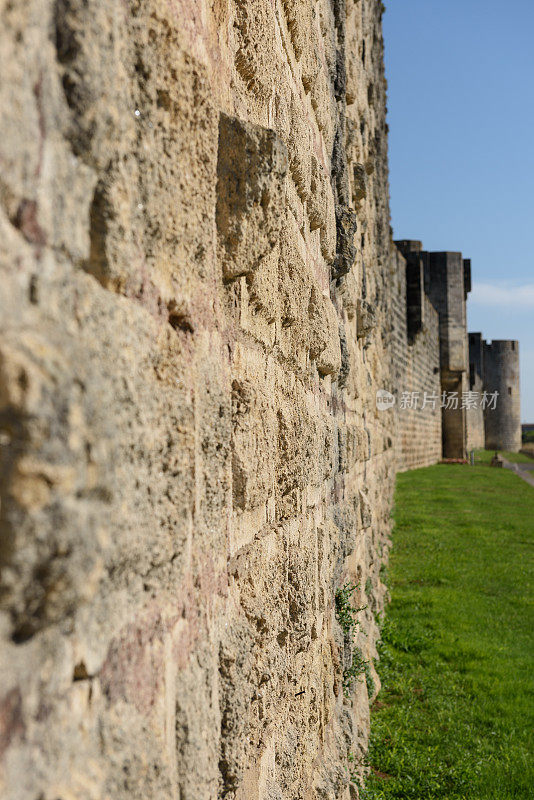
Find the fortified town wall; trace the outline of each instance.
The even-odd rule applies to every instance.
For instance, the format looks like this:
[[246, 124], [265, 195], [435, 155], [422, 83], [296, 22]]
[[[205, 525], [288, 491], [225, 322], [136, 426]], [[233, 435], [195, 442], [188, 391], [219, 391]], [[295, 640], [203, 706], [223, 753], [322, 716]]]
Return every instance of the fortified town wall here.
[[[394, 474], [394, 410], [378, 413], [374, 394], [391, 376], [387, 325], [390, 248], [381, 2], [329, 2], [137, 0], [17, 0], [2, 5], [2, 92], [0, 214], [2, 233], [1, 356], [2, 516], [0, 792], [6, 800], [74, 798], [349, 798], [349, 767], [360, 774], [368, 733], [368, 704], [378, 686], [372, 663], [384, 590], [379, 573], [387, 553]], [[350, 599], [361, 611], [359, 633], [345, 636], [335, 616], [335, 593], [349, 581], [359, 586]], [[366, 676], [349, 677], [355, 658], [369, 662]]]
[[[395, 243], [402, 257], [397, 256], [397, 273], [406, 277], [394, 287], [392, 302], [396, 333], [393, 338], [392, 349], [397, 391], [397, 468], [402, 470], [434, 463], [441, 459], [464, 461], [470, 451], [484, 448], [519, 452], [521, 442], [519, 371], [519, 343], [513, 340], [485, 342], [480, 333], [468, 333], [466, 301], [471, 288], [471, 262], [457, 252], [424, 252], [421, 241], [400, 240]], [[434, 313], [439, 321], [435, 328]]]
[[[387, 558], [395, 471], [440, 460], [444, 428], [454, 432], [456, 449], [465, 449], [461, 424], [438, 411], [401, 413], [399, 392], [469, 381], [465, 326], [464, 263], [455, 253], [413, 257], [393, 244], [389, 224], [386, 105], [380, 2], [373, 0], [131, 0], [13, 0], [1, 3], [0, 156], [0, 469], [0, 792], [5, 800], [151, 800], [357, 798], [369, 733], [369, 705], [380, 687], [374, 667], [379, 615], [387, 593], [380, 577]], [[439, 300], [444, 286], [459, 315], [445, 347], [449, 310]], [[358, 625], [341, 624], [345, 598], [357, 609]], [[398, 403], [380, 411], [375, 400], [380, 389], [391, 393]]]

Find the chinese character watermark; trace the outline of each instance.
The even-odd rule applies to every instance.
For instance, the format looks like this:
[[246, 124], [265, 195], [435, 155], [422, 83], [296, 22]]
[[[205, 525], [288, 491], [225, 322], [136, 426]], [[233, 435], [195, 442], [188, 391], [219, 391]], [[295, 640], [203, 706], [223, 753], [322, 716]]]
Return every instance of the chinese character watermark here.
[[[479, 408], [483, 410], [495, 410], [499, 394], [498, 390], [490, 393], [486, 391], [481, 392], [471, 391], [442, 391], [441, 396], [434, 392], [420, 391], [400, 391], [399, 410], [424, 410], [429, 408], [433, 410], [439, 408], [447, 410], [456, 410], [460, 409], [475, 410]], [[378, 411], [387, 410], [395, 405], [396, 399], [392, 393], [384, 389], [379, 389], [376, 395], [376, 404]]]

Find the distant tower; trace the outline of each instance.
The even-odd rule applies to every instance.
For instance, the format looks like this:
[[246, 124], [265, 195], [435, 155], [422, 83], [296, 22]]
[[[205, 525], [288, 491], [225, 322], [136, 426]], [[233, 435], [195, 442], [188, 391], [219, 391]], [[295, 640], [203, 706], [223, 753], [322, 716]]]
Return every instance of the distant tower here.
[[447, 251], [445, 252], [430, 252], [424, 261], [425, 289], [439, 316], [440, 360], [441, 390], [449, 397], [455, 395], [458, 399], [458, 407], [446, 405], [442, 409], [442, 442], [443, 458], [466, 458], [468, 425], [466, 411], [461, 402], [462, 395], [468, 388], [468, 349], [466, 311], [466, 299], [471, 287], [470, 261], [462, 258], [462, 253]]
[[413, 341], [415, 334], [422, 328], [423, 322], [421, 313], [423, 306], [422, 293], [426, 294], [439, 316], [440, 377], [442, 396], [450, 397], [451, 403], [442, 407], [442, 454], [444, 458], [463, 459], [467, 454], [469, 419], [461, 400], [468, 387], [469, 363], [466, 315], [466, 296], [471, 290], [471, 261], [463, 258], [461, 252], [424, 252], [421, 241], [405, 239], [394, 242], [406, 260], [407, 323], [409, 344]]
[[494, 340], [490, 343], [484, 342], [483, 355], [484, 388], [488, 393], [499, 392], [495, 410], [486, 409], [484, 415], [486, 449], [493, 449], [514, 452], [518, 452], [521, 447], [521, 427], [519, 377], [519, 342], [511, 340]]

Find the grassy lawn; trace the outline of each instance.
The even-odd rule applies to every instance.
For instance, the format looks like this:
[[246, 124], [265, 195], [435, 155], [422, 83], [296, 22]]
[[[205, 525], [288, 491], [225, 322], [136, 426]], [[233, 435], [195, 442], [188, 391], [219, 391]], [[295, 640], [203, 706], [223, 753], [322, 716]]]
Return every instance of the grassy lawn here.
[[[533, 458], [523, 453], [514, 453], [506, 451], [499, 451], [500, 454], [509, 461], [513, 463], [532, 463]], [[475, 452], [475, 464], [490, 464], [490, 463], [495, 451], [491, 450], [479, 450]]]
[[533, 642], [534, 623], [532, 586], [534, 531], [534, 489], [507, 470], [490, 469], [484, 466], [439, 465], [398, 475], [395, 520], [389, 579], [392, 602], [388, 608], [378, 669], [384, 686], [372, 711], [370, 762], [372, 771], [362, 797], [376, 799], [521, 800], [534, 797], [533, 735], [534, 725]]

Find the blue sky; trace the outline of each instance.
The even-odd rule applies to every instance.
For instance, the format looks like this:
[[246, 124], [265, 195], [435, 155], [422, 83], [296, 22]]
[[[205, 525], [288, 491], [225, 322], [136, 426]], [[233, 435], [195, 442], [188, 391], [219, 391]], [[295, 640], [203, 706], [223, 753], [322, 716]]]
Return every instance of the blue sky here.
[[471, 331], [482, 331], [486, 339], [516, 339], [520, 340], [522, 421], [534, 423], [534, 99], [534, 0], [386, 0], [384, 27], [388, 105], [391, 210], [395, 238], [422, 239], [425, 249], [459, 251], [472, 260], [473, 291], [468, 302], [468, 324]]

